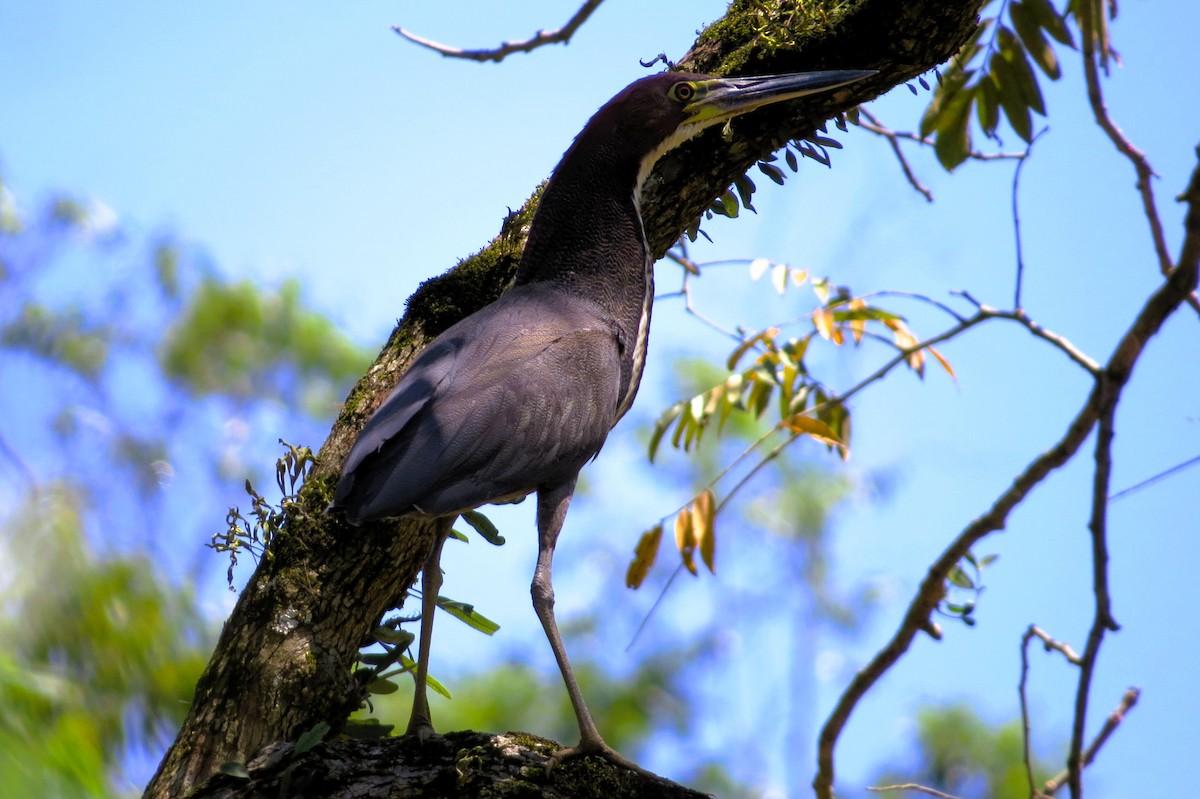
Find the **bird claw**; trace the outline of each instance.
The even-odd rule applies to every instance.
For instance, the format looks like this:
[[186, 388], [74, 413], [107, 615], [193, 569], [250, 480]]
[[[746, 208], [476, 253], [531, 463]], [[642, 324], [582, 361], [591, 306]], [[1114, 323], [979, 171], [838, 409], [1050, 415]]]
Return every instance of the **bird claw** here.
[[574, 747], [566, 747], [558, 750], [551, 754], [546, 764], [545, 770], [547, 775], [564, 760], [581, 756], [597, 756], [605, 759], [617, 766], [634, 772], [644, 777], [660, 781], [665, 779], [645, 769], [628, 759], [606, 744], [603, 740], [593, 741], [582, 741]]

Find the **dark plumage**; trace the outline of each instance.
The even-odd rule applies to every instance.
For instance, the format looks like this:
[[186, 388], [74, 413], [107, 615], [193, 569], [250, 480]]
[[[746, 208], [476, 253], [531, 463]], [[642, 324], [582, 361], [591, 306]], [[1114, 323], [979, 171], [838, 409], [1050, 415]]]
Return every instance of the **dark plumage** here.
[[755, 78], [719, 79], [687, 73], [666, 73], [637, 80], [604, 105], [584, 127], [553, 173], [535, 215], [513, 288], [500, 299], [444, 331], [415, 359], [390, 396], [369, 419], [347, 457], [331, 510], [340, 510], [351, 523], [412, 514], [429, 516], [437, 526], [436, 541], [422, 569], [422, 626], [410, 733], [431, 734], [425, 688], [431, 630], [440, 578], [440, 550], [457, 514], [485, 503], [513, 500], [537, 491], [538, 560], [531, 588], [534, 604], [564, 678], [580, 727], [581, 743], [555, 757], [580, 752], [598, 753], [636, 769], [603, 742], [580, 693], [554, 620], [551, 569], [554, 548], [581, 467], [598, 453], [609, 432], [634, 400], [644, 364], [653, 293], [653, 264], [637, 204], [642, 184], [657, 159], [703, 129], [763, 105], [842, 85], [873, 73], [844, 71]]

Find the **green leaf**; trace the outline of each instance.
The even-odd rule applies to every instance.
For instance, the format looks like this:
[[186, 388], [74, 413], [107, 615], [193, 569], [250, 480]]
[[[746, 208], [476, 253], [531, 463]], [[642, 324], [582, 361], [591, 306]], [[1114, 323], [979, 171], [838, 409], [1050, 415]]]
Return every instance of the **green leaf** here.
[[368, 666], [379, 668], [385, 668], [396, 662], [400, 653], [399, 649], [389, 651], [360, 653], [358, 657], [360, 662]]
[[330, 730], [330, 725], [323, 721], [317, 723], [311, 728], [303, 733], [297, 741], [294, 748], [294, 753], [298, 755], [309, 751], [323, 740]]
[[472, 605], [456, 601], [445, 597], [439, 596], [436, 604], [451, 615], [473, 628], [490, 636], [494, 634], [499, 628], [498, 624], [478, 613]]
[[994, 135], [999, 123], [999, 111], [1000, 103], [997, 88], [989, 74], [978, 85], [975, 101], [976, 110], [981, 129], [990, 137]]
[[782, 186], [785, 181], [785, 173], [775, 165], [759, 161], [757, 165], [760, 171], [767, 175], [770, 179]]
[[939, 118], [934, 149], [938, 160], [947, 171], [952, 171], [969, 157], [971, 146], [969, 129], [970, 115], [970, 104], [975, 94], [974, 90], [963, 88], [950, 99], [946, 108]]
[[[448, 699], [452, 699], [452, 695], [445, 686], [432, 675], [427, 673], [426, 676], [426, 683], [428, 688], [438, 694]], [[415, 674], [417, 666], [416, 662], [406, 656], [402, 656], [401, 662], [405, 670]]]
[[995, 84], [1000, 104], [1010, 125], [1019, 136], [1028, 143], [1032, 138], [1032, 121], [1028, 107], [1013, 75], [1011, 65], [997, 52], [990, 61], [990, 78]]
[[360, 740], [367, 740], [380, 739], [388, 736], [395, 729], [395, 725], [380, 723], [378, 719], [372, 718], [353, 720], [346, 723], [342, 730], [342, 734], [351, 739]]
[[1060, 15], [1049, 0], [1024, 0], [1024, 4], [1028, 10], [1030, 16], [1035, 22], [1055, 39], [1065, 45], [1075, 49], [1073, 36], [1064, 16]]
[[380, 625], [375, 627], [373, 634], [376, 640], [380, 642], [403, 648], [407, 648], [413, 641], [416, 637], [410, 632], [391, 628], [391, 627]]
[[1061, 70], [1056, 53], [1026, 5], [1019, 0], [1015, 0], [1010, 4], [1009, 12], [1014, 26], [1027, 52], [1047, 76], [1054, 80], [1061, 78]]
[[[753, 195], [756, 190], [756, 186], [747, 174], [742, 174], [735, 179], [735, 187], [742, 206], [751, 211], [756, 213], [756, 209], [753, 207], [752, 200]], [[735, 204], [733, 216], [737, 216], [737, 209]]]
[[243, 779], [250, 779], [250, 775], [244, 763], [236, 761], [226, 761], [221, 764], [219, 768], [220, 773], [236, 778]]
[[399, 690], [398, 686], [393, 682], [384, 678], [378, 678], [367, 684], [366, 689], [370, 695], [385, 695], [394, 693]]
[[482, 537], [489, 543], [498, 546], [505, 544], [505, 538], [501, 535], [495, 525], [483, 514], [476, 510], [468, 510], [461, 514], [462, 518]]
[[969, 589], [975, 588], [975, 583], [967, 573], [959, 567], [955, 565], [950, 571], [947, 578], [952, 584], [960, 588]]
[[1028, 54], [1015, 35], [1008, 27], [1000, 26], [998, 40], [1001, 54], [1011, 67], [1011, 74], [1023, 97], [1027, 106], [1042, 116], [1046, 114], [1044, 102], [1036, 76], [1028, 59]]

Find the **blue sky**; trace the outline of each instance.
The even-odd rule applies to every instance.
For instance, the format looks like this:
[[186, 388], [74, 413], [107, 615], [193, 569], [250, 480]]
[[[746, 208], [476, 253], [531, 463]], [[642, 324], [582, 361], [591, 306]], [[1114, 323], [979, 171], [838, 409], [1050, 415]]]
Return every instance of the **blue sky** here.
[[[696, 28], [723, 12], [721, 2], [637, 4], [609, 0], [571, 43], [490, 66], [445, 60], [399, 41], [390, 24], [465, 46], [484, 46], [561, 24], [573, 4], [526, 3], [496, 15], [486, 3], [454, 15], [433, 4], [179, 4], [51, 2], [0, 5], [0, 163], [5, 181], [28, 205], [62, 187], [107, 203], [136, 231], [172, 230], [205, 248], [226, 273], [272, 283], [298, 275], [310, 300], [365, 345], [381, 343], [414, 287], [491, 239], [507, 207], [519, 206], [598, 105], [643, 71], [636, 59], [684, 52]], [[781, 698], [808, 727], [820, 722], [850, 674], [887, 638], [930, 559], [1059, 434], [1088, 391], [1084, 375], [1015, 326], [993, 325], [942, 348], [957, 369], [957, 383], [932, 368], [923, 383], [901, 373], [855, 404], [854, 475], [885, 475], [892, 487], [885, 499], [858, 498], [835, 520], [836, 579], [845, 586], [869, 584], [886, 600], [866, 631], [851, 641], [819, 636], [801, 642], [814, 667], [811, 684], [797, 688], [773, 664], [772, 636], [788, 637], [788, 617], [756, 620], [753, 640], [729, 629], [730, 672], [706, 677], [710, 711], [704, 734], [717, 747], [729, 716], [769, 738]], [[759, 179], [758, 215], [706, 225], [716, 244], [693, 252], [698, 259], [766, 257], [827, 274], [859, 292], [897, 287], [944, 299], [957, 288], [999, 307], [1010, 302], [1014, 256], [1009, 210], [1012, 165], [969, 164], [947, 177], [923, 154], [912, 160], [938, 198], [931, 206], [909, 189], [883, 143], [854, 132], [828, 171], [809, 163], [783, 190]], [[998, 552], [975, 630], [949, 624], [944, 642], [923, 640], [858, 710], [842, 742], [842, 775], [851, 782], [902, 749], [915, 709], [924, 702], [966, 697], [992, 719], [1014, 715], [1019, 636], [1031, 621], [1081, 649], [1090, 617], [1087, 511], [1090, 450], [1044, 484], [979, 553]], [[1092, 732], [1129, 684], [1143, 687], [1143, 698], [1090, 772], [1092, 796], [1181, 795], [1188, 789], [1199, 707], [1193, 563], [1200, 559], [1197, 468], [1111, 505], [1114, 610], [1124, 629], [1106, 640], [1093, 692]], [[1033, 317], [1103, 360], [1158, 279], [1130, 170], [1089, 121], [1073, 54], [1064, 53], [1067, 77], [1046, 90], [1052, 125], [1021, 177], [1026, 267], [1025, 305]], [[657, 309], [645, 387], [637, 405], [604, 452], [565, 531], [562, 558], [589, 559], [574, 583], [557, 591], [562, 615], [599, 601], [649, 606], [652, 592], [625, 593], [620, 559], [588, 550], [588, 536], [605, 536], [613, 553], [629, 552], [640, 530], [688, 498], [672, 486], [621, 483], [641, 454], [633, 429], [675, 398], [666, 391], [673, 356], [698, 352], [722, 358], [725, 345], [667, 301]], [[1179, 90], [1180, 77], [1200, 73], [1195, 9], [1125, 2], [1113, 35], [1125, 63], [1105, 86], [1113, 116], [1159, 171], [1158, 194], [1172, 254], [1178, 251], [1182, 209], [1172, 202], [1195, 163], [1200, 106]], [[1183, 311], [1150, 347], [1119, 410], [1114, 487], [1123, 488], [1200, 453], [1199, 320]], [[534, 543], [509, 532], [510, 545], [499, 551], [474, 545], [449, 553], [447, 591], [487, 577], [486, 595], [471, 596], [505, 627], [502, 642], [439, 627], [444, 673], [513, 651], [551, 662], [527, 598]], [[700, 306], [731, 322], [795, 315], [795, 306], [731, 268], [713, 271], [697, 285]], [[1055, 657], [1034, 653], [1034, 728], [1047, 740], [1068, 732], [1075, 675]], [[686, 629], [696, 607], [719, 612], [724, 596], [755, 580], [750, 569], [690, 582], [674, 591], [657, 623]], [[772, 792], [808, 782], [812, 749], [762, 754]], [[913, 127], [925, 100], [900, 88], [877, 107], [894, 127]], [[935, 334], [944, 323], [917, 307], [906, 307], [919, 334]], [[838, 365], [847, 387], [876, 363], [867, 358]], [[515, 531], [531, 525], [529, 506], [504, 511]], [[216, 584], [205, 598], [219, 616], [227, 598]], [[660, 263], [660, 287], [677, 285], [676, 270]], [[734, 563], [741, 542], [722, 540]]]

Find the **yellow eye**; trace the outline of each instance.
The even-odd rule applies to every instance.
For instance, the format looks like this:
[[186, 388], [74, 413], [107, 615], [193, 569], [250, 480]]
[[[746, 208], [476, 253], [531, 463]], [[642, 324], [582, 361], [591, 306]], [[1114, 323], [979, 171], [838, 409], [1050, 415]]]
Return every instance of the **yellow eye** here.
[[696, 96], [697, 92], [697, 88], [695, 84], [689, 81], [684, 81], [672, 85], [668, 91], [668, 96], [674, 100], [685, 104], [691, 102]]

